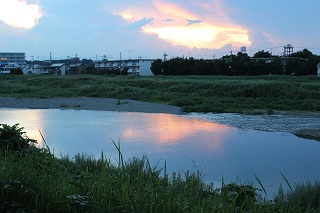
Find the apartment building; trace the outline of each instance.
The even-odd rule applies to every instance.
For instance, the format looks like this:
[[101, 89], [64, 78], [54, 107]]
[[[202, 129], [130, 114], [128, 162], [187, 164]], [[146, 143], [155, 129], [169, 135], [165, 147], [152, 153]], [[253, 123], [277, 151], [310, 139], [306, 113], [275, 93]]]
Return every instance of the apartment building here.
[[119, 69], [122, 70], [128, 70], [128, 74], [135, 75], [148, 76], [153, 75], [150, 68], [151, 68], [151, 64], [156, 60], [153, 59], [130, 59], [126, 60], [105, 60], [98, 62], [95, 63], [95, 67], [98, 69], [102, 69], [115, 70]]
[[25, 65], [26, 63], [26, 57], [25, 53], [19, 52], [0, 52], [0, 65], [3, 66], [10, 64], [15, 63], [19, 65]]

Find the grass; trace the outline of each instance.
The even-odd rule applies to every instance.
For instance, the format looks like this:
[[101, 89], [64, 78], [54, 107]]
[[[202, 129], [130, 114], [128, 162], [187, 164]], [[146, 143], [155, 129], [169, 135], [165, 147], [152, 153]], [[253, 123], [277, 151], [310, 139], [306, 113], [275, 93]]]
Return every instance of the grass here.
[[[301, 184], [297, 185], [285, 193], [281, 187], [273, 200], [268, 200], [262, 197], [260, 193], [264, 188], [261, 182], [256, 178], [261, 185], [262, 190], [247, 184], [226, 183], [222, 182], [222, 186], [214, 186], [214, 183], [205, 183], [200, 173], [180, 173], [166, 174], [166, 164], [162, 167], [150, 165], [147, 157], [129, 159], [125, 161], [120, 148], [120, 144], [114, 144], [119, 153], [115, 161], [102, 153], [100, 158], [96, 159], [83, 155], [78, 154], [71, 159], [67, 157], [56, 158], [50, 151], [49, 147], [40, 149], [33, 146], [36, 141], [29, 139], [18, 125], [11, 126], [3, 125], [0, 129], [0, 144], [24, 144], [29, 143], [29, 146], [1, 146], [0, 153], [1, 164], [0, 169], [0, 212], [7, 212], [300, 212], [320, 212], [320, 182]], [[17, 140], [11, 140], [14, 135]]]
[[283, 212], [318, 212], [320, 207], [319, 198], [320, 186], [318, 182], [298, 185], [294, 190], [287, 193], [279, 193], [272, 201], [264, 199], [259, 195], [259, 190], [250, 185], [241, 185], [234, 183], [225, 184], [215, 188], [213, 183], [207, 185], [201, 178], [201, 173], [188, 173], [167, 175], [164, 168], [151, 167], [146, 157], [139, 159], [134, 158], [124, 162], [122, 157], [118, 158], [118, 163], [113, 163], [102, 153], [98, 160], [82, 155], [77, 155], [70, 159], [66, 157], [58, 159], [49, 154], [44, 155], [42, 150], [42, 156], [38, 153], [28, 157], [19, 157], [9, 152], [2, 152], [0, 158], [2, 162], [0, 184], [1, 188], [0, 199], [1, 206], [0, 211], [5, 212], [99, 212], [274, 212], [278, 211]]
[[32, 75], [14, 76], [6, 75], [0, 77], [0, 96], [48, 98], [55, 97], [91, 97], [114, 98], [119, 100], [130, 99], [141, 101], [161, 103], [173, 105], [181, 107], [186, 112], [252, 112], [259, 109], [271, 114], [274, 110], [301, 111], [320, 111], [320, 78], [313, 76], [235, 76], [231, 77], [223, 76], [152, 76], [148, 77], [136, 76], [94, 76], [88, 75], [66, 76], [38, 76]]

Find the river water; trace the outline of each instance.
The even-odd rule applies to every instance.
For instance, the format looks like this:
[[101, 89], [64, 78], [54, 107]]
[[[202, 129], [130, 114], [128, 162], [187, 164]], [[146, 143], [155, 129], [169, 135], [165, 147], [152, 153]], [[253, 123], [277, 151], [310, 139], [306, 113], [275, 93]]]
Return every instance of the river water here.
[[120, 148], [125, 159], [147, 155], [152, 165], [158, 165], [159, 169], [166, 163], [168, 173], [175, 172], [200, 171], [203, 175], [203, 179], [209, 182], [214, 182], [215, 186], [220, 187], [222, 182], [252, 183], [258, 186], [255, 174], [265, 187], [269, 195], [275, 193], [280, 183], [286, 187], [286, 183], [281, 174], [281, 172], [292, 185], [296, 183], [317, 180], [320, 176], [320, 143], [316, 141], [300, 138], [288, 133], [259, 131], [255, 130], [242, 129], [181, 115], [142, 113], [78, 110], [40, 109], [0, 109], [0, 123], [12, 125], [18, 123], [23, 127], [29, 137], [38, 140], [39, 145], [43, 146], [43, 141], [39, 131], [43, 134], [45, 141], [57, 157], [68, 155], [71, 159], [76, 153], [84, 153], [89, 156], [99, 158], [102, 152], [111, 159], [116, 159], [118, 155], [117, 150], [113, 143], [120, 144]]

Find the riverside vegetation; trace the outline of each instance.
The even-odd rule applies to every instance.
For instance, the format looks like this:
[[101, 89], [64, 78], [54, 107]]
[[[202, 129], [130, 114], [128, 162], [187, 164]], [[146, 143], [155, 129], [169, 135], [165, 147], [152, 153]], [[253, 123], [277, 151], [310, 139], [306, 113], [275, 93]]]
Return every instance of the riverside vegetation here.
[[[28, 138], [22, 128], [17, 125], [9, 126], [1, 123], [0, 128], [0, 162], [1, 212], [320, 212], [320, 182], [299, 183], [292, 187], [285, 178], [290, 190], [284, 191], [281, 187], [272, 200], [266, 199], [267, 195], [263, 185], [256, 176], [260, 189], [254, 187], [250, 184], [224, 183], [220, 186], [216, 186], [212, 183], [205, 183], [199, 173], [166, 174], [166, 165], [150, 166], [147, 157], [124, 160], [119, 145], [114, 144], [119, 153], [118, 159], [110, 159], [102, 153], [99, 160], [80, 154], [70, 158], [66, 156], [58, 158], [51, 153], [49, 148], [35, 148], [36, 141]], [[154, 76], [150, 77], [132, 76], [93, 76], [89, 75], [71, 76], [21, 76], [5, 75], [0, 77], [0, 96], [48, 98], [55, 97], [96, 97], [126, 99], [169, 104], [179, 106], [185, 111], [212, 112], [254, 112], [257, 108], [271, 113], [275, 110], [320, 111], [320, 79], [314, 76], [295, 77], [291, 76], [262, 76], [256, 77], [198, 76]]]
[[271, 113], [275, 110], [310, 111], [320, 111], [320, 79], [316, 76], [151, 76], [147, 77], [137, 76], [98, 76], [88, 75], [58, 76], [44, 75], [40, 76], [28, 75], [17, 76], [13, 75], [4, 75], [0, 77], [0, 96], [48, 98], [53, 97], [96, 97], [107, 98], [128, 99], [149, 102], [162, 103], [181, 107], [186, 112], [253, 112], [258, 109]]
[[320, 212], [320, 182], [301, 184], [292, 187], [284, 177], [291, 190], [284, 192], [281, 187], [278, 192], [270, 201], [260, 194], [265, 191], [262, 183], [257, 179], [262, 189], [254, 188], [251, 184], [224, 183], [219, 187], [215, 187], [213, 183], [204, 183], [199, 173], [167, 174], [166, 165], [153, 167], [149, 163], [147, 157], [124, 160], [120, 150], [120, 145], [114, 144], [119, 154], [116, 160], [108, 158], [102, 153], [100, 159], [94, 159], [80, 154], [75, 156], [71, 159], [67, 157], [56, 158], [50, 151], [50, 147], [37, 148], [35, 140], [28, 138], [22, 127], [17, 124], [12, 126], [0, 124], [0, 159], [1, 163], [0, 172], [0, 200], [0, 212]]

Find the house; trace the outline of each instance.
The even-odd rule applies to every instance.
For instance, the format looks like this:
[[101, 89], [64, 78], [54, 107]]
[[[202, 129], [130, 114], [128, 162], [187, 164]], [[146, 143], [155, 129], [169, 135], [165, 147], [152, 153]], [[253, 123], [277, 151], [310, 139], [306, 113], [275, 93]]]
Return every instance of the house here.
[[29, 68], [29, 69], [27, 73], [30, 74], [49, 74], [50, 66], [43, 65], [39, 64], [33, 64], [35, 65], [31, 65]]
[[105, 60], [97, 62], [95, 64], [96, 69], [100, 69], [115, 70], [119, 69], [123, 71], [123, 70], [127, 70], [129, 75], [135, 75], [148, 76], [153, 75], [153, 74], [150, 68], [151, 68], [151, 64], [156, 60], [152, 59], [129, 59], [127, 60]]
[[22, 68], [16, 63], [9, 63], [2, 67], [1, 71], [0, 69], [0, 74], [10, 74], [11, 70], [13, 69]]
[[69, 66], [67, 64], [63, 63], [59, 63], [57, 64], [52, 64], [49, 68], [49, 74], [60, 75], [69, 75]]
[[87, 66], [81, 63], [77, 63], [79, 64], [70, 64], [69, 67], [70, 68], [69, 73], [70, 75], [75, 74], [81, 74], [85, 73]]

